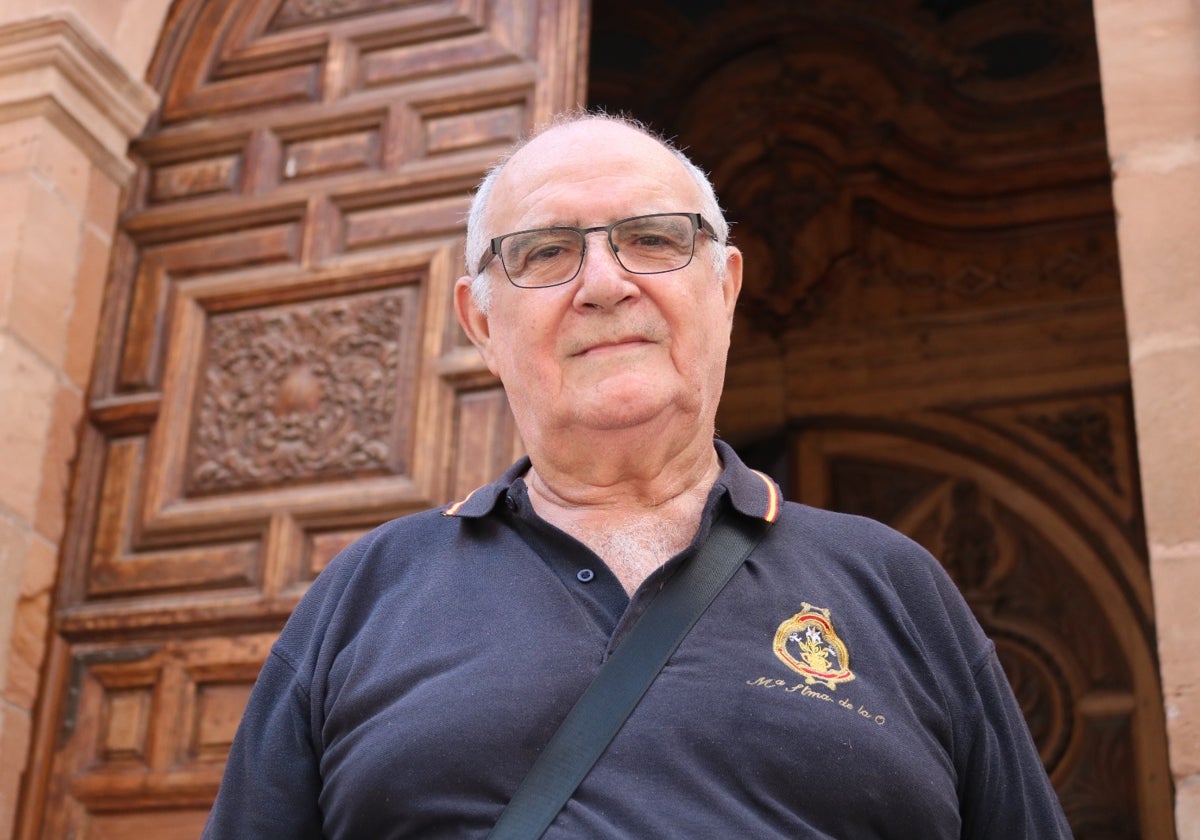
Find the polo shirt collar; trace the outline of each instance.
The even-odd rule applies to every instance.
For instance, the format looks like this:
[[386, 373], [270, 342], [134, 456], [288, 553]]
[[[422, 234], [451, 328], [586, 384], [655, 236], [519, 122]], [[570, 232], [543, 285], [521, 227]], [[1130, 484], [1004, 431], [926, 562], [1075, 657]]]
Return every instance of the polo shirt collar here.
[[724, 467], [716, 483], [726, 488], [732, 506], [744, 515], [773, 522], [778, 518], [783, 498], [777, 483], [765, 473], [747, 467], [729, 445], [718, 438], [713, 442]]
[[[773, 522], [778, 518], [783, 498], [776, 482], [766, 475], [745, 465], [727, 443], [718, 439], [713, 442], [724, 467], [713, 488], [724, 488], [733, 507], [744, 515]], [[464, 518], [479, 518], [489, 514], [517, 480], [527, 472], [531, 464], [527, 456], [518, 460], [496, 481], [478, 488], [462, 499], [449, 505], [442, 511], [443, 515]]]
[[504, 497], [511, 486], [529, 470], [531, 462], [528, 456], [524, 456], [516, 462], [497, 480], [474, 490], [461, 500], [451, 503], [442, 511], [443, 515], [464, 518], [480, 518], [490, 513], [500, 499]]

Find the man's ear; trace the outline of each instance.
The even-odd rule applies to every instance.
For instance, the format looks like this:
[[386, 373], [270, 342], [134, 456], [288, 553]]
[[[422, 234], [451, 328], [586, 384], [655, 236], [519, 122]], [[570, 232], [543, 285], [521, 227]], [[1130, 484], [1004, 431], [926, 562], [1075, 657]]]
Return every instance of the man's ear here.
[[722, 286], [728, 317], [731, 323], [733, 318], [736, 302], [742, 286], [743, 274], [743, 261], [742, 254], [739, 249], [731, 245], [726, 245], [726, 267], [725, 276], [722, 280]]
[[471, 289], [472, 278], [468, 276], [460, 276], [456, 282], [454, 293], [455, 310], [460, 324], [468, 338], [476, 347], [491, 371], [497, 373], [491, 357], [490, 326], [487, 314], [481, 311], [476, 304]]

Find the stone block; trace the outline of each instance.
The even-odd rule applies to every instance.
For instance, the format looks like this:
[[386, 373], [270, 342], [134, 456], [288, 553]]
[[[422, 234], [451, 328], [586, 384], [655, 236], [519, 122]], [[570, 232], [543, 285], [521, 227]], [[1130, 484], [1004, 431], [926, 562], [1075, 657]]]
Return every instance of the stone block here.
[[15, 820], [16, 805], [19, 793], [21, 776], [25, 768], [31, 735], [31, 718], [28, 713], [0, 700], [0, 755], [6, 757], [0, 763], [0, 837], [12, 837]]
[[16, 21], [35, 16], [45, 4], [45, 0], [7, 0], [0, 4], [0, 22]]
[[21, 342], [0, 331], [0, 383], [6, 397], [0, 403], [0, 463], [5, 467], [0, 472], [0, 511], [6, 508], [19, 519], [29, 522], [33, 521], [40, 484], [52, 408], [58, 385], [54, 371], [40, 358]]
[[85, 222], [107, 241], [111, 242], [115, 231], [121, 197], [121, 188], [113, 182], [110, 176], [99, 168], [92, 168], [86, 205], [84, 210]]
[[0, 175], [19, 173], [25, 173], [32, 168], [37, 156], [39, 143], [42, 134], [46, 131], [47, 123], [43, 118], [16, 119], [0, 123]]
[[30, 542], [28, 529], [15, 519], [0, 514], [0, 693], [8, 684], [8, 655], [22, 579]]
[[144, 78], [153, 51], [157, 43], [171, 0], [125, 0], [119, 22], [117, 26], [115, 43], [119, 49], [119, 58], [131, 75], [136, 78]]
[[22, 232], [27, 220], [26, 208], [28, 191], [32, 185], [32, 180], [27, 173], [0, 174], [0, 194], [5, 198], [0, 204], [0, 329], [5, 329], [11, 320], [12, 297], [16, 284], [16, 275]]
[[1166, 715], [1171, 769], [1175, 776], [1200, 774], [1200, 658], [1194, 654], [1200, 644], [1200, 628], [1194, 621], [1195, 605], [1200, 598], [1200, 548], [1194, 554], [1185, 552], [1156, 555], [1152, 550], [1152, 579], [1154, 592], [1160, 666]]
[[82, 216], [88, 200], [92, 166], [88, 155], [76, 145], [74, 141], [63, 134], [49, 122], [43, 121], [46, 129], [39, 135], [34, 163], [34, 169], [75, 212]]
[[45, 655], [50, 618], [50, 610], [56, 570], [57, 552], [53, 546], [35, 536], [29, 542], [29, 550], [11, 627], [11, 640], [7, 649], [8, 671], [2, 697], [22, 709], [32, 711], [36, 702], [41, 668]]
[[1200, 116], [1200, 8], [1190, 0], [1094, 0], [1094, 8], [1106, 118], [1109, 151], [1118, 169], [1128, 157], [1152, 150], [1145, 149], [1194, 138]]
[[20, 585], [20, 597], [25, 598], [33, 598], [51, 594], [56, 582], [58, 570], [58, 547], [34, 535], [30, 537], [27, 557]]
[[1157, 546], [1169, 547], [1200, 541], [1200, 485], [1195, 470], [1200, 461], [1200, 436], [1196, 419], [1200, 414], [1200, 348], [1198, 343], [1132, 359], [1131, 367], [1142, 489], [1148, 540], [1153, 554]]
[[84, 230], [74, 301], [67, 332], [63, 371], [68, 380], [83, 392], [87, 390], [96, 350], [96, 344], [109, 268], [110, 248], [108, 240], [90, 227]]
[[82, 231], [80, 210], [69, 206], [61, 196], [36, 182], [27, 192], [26, 219], [20, 234], [10, 299], [9, 327], [56, 367], [61, 367], [65, 358], [67, 327], [74, 300]]
[[1200, 777], [1188, 777], [1177, 782], [1176, 793], [1176, 812], [1175, 817], [1178, 840], [1200, 840]]
[[55, 394], [47, 435], [41, 474], [41, 482], [34, 521], [35, 531], [54, 544], [58, 544], [63, 534], [72, 468], [77, 450], [80, 424], [84, 409], [83, 396], [75, 387], [60, 386]]
[[87, 26], [112, 53], [117, 47], [117, 32], [122, 19], [123, 8], [128, 4], [128, 0], [120, 0], [120, 2], [92, 3], [82, 4], [79, 8], [85, 20]]
[[1200, 245], [1195, 229], [1200, 216], [1200, 163], [1165, 173], [1145, 172], [1118, 172], [1114, 180], [1114, 198], [1117, 210], [1123, 288], [1128, 331], [1134, 356], [1153, 351], [1155, 344], [1171, 334], [1200, 341]]

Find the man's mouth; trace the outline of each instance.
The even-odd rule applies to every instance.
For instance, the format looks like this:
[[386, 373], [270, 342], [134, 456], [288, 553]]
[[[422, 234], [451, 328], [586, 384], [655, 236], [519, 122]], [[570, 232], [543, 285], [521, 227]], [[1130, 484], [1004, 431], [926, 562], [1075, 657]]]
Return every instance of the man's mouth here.
[[631, 336], [609, 341], [603, 341], [588, 345], [573, 355], [579, 356], [600, 355], [617, 352], [647, 345], [652, 343], [649, 339], [639, 336]]

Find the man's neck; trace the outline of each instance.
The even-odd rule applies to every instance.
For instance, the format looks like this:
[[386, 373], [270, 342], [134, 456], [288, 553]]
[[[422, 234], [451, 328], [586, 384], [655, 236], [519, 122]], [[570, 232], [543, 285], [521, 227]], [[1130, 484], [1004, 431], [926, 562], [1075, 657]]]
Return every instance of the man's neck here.
[[691, 542], [698, 528], [707, 496], [722, 468], [710, 436], [702, 444], [656, 452], [604, 449], [584, 452], [592, 456], [583, 470], [575, 457], [569, 465], [531, 453], [533, 464], [526, 478], [532, 503], [539, 516], [580, 540], [602, 558], [630, 593], [655, 569]]

